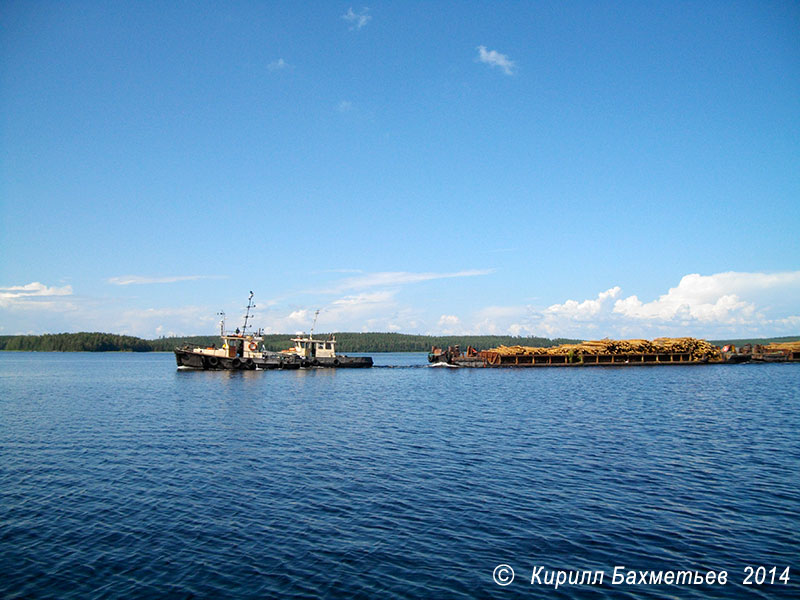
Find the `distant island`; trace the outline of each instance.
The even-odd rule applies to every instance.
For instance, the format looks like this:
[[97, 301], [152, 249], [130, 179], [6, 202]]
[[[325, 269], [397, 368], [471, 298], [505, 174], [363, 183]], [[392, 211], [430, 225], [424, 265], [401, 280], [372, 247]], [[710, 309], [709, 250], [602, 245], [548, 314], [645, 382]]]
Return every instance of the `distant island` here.
[[[219, 336], [162, 337], [150, 340], [130, 336], [96, 332], [80, 332], [36, 335], [0, 336], [0, 351], [83, 352], [167, 352], [186, 344], [205, 346], [219, 343]], [[511, 346], [515, 345], [547, 347], [583, 341], [579, 339], [480, 335], [466, 336], [434, 336], [393, 333], [342, 333], [335, 333], [340, 352], [428, 352], [432, 346], [445, 347], [458, 344], [463, 350], [470, 346], [479, 349], [495, 348], [501, 345]], [[781, 337], [742, 339], [708, 340], [713, 344], [719, 346], [730, 344], [736, 345], [777, 343], [800, 340], [800, 336], [785, 336]], [[295, 334], [271, 334], [263, 336], [266, 349], [272, 351], [287, 349], [291, 345], [289, 340]], [[318, 334], [320, 338], [330, 334]]]

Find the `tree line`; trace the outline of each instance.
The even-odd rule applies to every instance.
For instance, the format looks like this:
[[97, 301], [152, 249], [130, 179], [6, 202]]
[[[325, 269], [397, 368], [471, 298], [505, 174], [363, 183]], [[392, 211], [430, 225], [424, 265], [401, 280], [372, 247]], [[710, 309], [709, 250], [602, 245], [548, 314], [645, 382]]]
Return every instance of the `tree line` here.
[[77, 333], [67, 333], [36, 335], [0, 336], [0, 350], [15, 351], [80, 351], [93, 352], [116, 351], [147, 352], [153, 349], [149, 342], [136, 337], [96, 332], [81, 332]]
[[[84, 351], [93, 352], [116, 351], [145, 352], [171, 351], [175, 348], [190, 344], [201, 346], [220, 345], [220, 338], [216, 336], [165, 337], [149, 340], [130, 336], [93, 332], [34, 335], [0, 336], [0, 350], [13, 351]], [[574, 343], [580, 340], [556, 338], [501, 336], [434, 336], [393, 333], [343, 333], [335, 333], [338, 352], [425, 352], [436, 346], [445, 348], [452, 345], [459, 345], [463, 350], [470, 346], [479, 349], [486, 349], [504, 345], [550, 346], [566, 343]], [[265, 334], [263, 344], [268, 351], [279, 351], [294, 346], [290, 340], [294, 334]], [[326, 339], [329, 334], [315, 334], [315, 339]]]
[[[132, 336], [93, 332], [35, 335], [0, 336], [0, 351], [89, 352], [123, 351], [134, 352], [165, 352], [189, 344], [201, 346], [220, 345], [219, 336], [162, 337], [157, 339], [147, 340]], [[458, 344], [464, 351], [469, 345], [479, 350], [493, 348], [502, 345], [515, 345], [548, 347], [568, 343], [576, 343], [582, 340], [558, 338], [475, 335], [469, 336], [436, 336], [393, 333], [343, 333], [336, 333], [337, 351], [341, 353], [364, 352], [427, 352], [434, 346], [444, 348]], [[771, 338], [722, 340], [709, 340], [713, 344], [719, 346], [733, 343], [739, 346], [749, 343], [765, 344], [798, 340], [800, 336], [784, 336]], [[265, 334], [263, 344], [267, 350], [278, 351], [291, 348], [293, 334]], [[316, 339], [325, 339], [329, 334], [315, 334]]]

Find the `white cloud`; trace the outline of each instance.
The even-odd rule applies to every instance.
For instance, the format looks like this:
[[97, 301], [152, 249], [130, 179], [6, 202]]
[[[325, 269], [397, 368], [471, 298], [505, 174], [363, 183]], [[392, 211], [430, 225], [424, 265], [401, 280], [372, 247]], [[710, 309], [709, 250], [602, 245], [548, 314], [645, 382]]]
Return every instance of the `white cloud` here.
[[94, 321], [96, 323], [92, 330], [105, 331], [148, 338], [161, 336], [210, 335], [218, 332], [218, 318], [213, 311], [207, 307], [195, 306], [184, 306], [180, 307], [170, 307], [122, 310], [118, 315], [106, 313], [98, 316]]
[[438, 321], [437, 326], [438, 331], [445, 335], [456, 335], [462, 332], [461, 322], [459, 317], [454, 315], [441, 315]]
[[[399, 331], [407, 333], [532, 335], [594, 339], [605, 337], [649, 337], [688, 335], [713, 339], [727, 337], [759, 337], [800, 334], [800, 271], [780, 273], [749, 273], [731, 272], [708, 275], [692, 274], [682, 277], [675, 286], [649, 300], [613, 286], [587, 299], [571, 299], [544, 307], [522, 304], [488, 307], [461, 312], [464, 302], [454, 302], [442, 312], [442, 304], [410, 300], [413, 291], [403, 287], [434, 280], [485, 275], [492, 271], [466, 270], [455, 272], [390, 272], [362, 273], [341, 279], [325, 290], [312, 290], [304, 306], [288, 307], [284, 300], [261, 302], [253, 324], [276, 334], [310, 329], [316, 308], [321, 308], [317, 331]], [[133, 308], [134, 299], [101, 299], [74, 295], [72, 286], [49, 286], [37, 281], [24, 285], [0, 287], [0, 327], [9, 332], [105, 331], [143, 336], [215, 334], [218, 307], [196, 306]], [[185, 279], [131, 277], [119, 279], [122, 285]], [[231, 324], [240, 325], [239, 317], [231, 317]]]
[[295, 326], [309, 323], [312, 317], [310, 311], [305, 309], [300, 310], [296, 310], [291, 312], [286, 319], [289, 323], [290, 322], [296, 325]]
[[734, 337], [789, 335], [797, 333], [800, 309], [800, 271], [773, 274], [730, 272], [708, 275], [692, 274], [682, 277], [678, 284], [651, 302], [643, 302], [636, 295], [620, 298], [621, 290], [618, 286], [598, 294], [597, 298], [580, 302], [572, 300], [550, 306], [536, 315], [535, 324], [544, 333], [563, 337], [624, 336], [645, 337], [663, 335], [727, 336]]
[[274, 71], [286, 69], [290, 66], [283, 58], [279, 58], [272, 61], [266, 66], [269, 71]]
[[[395, 291], [375, 291], [343, 296], [320, 307], [316, 331], [382, 331], [397, 330], [398, 324], [395, 320], [402, 311], [395, 299]], [[309, 331], [314, 320], [315, 309], [291, 309], [288, 315], [283, 311], [272, 309], [260, 317], [255, 323], [271, 333], [283, 333], [291, 331]], [[407, 322], [401, 321], [399, 325], [401, 329]]]
[[222, 279], [225, 277], [217, 276], [196, 275], [184, 276], [152, 277], [132, 275], [126, 276], [112, 277], [108, 279], [108, 283], [121, 286], [128, 285], [158, 284], [209, 279]]
[[[635, 319], [668, 321], [679, 319], [696, 320], [702, 322], [733, 323], [750, 321], [756, 316], [757, 308], [754, 302], [755, 297], [768, 295], [773, 290], [787, 290], [794, 289], [795, 293], [800, 292], [800, 271], [774, 274], [729, 272], [705, 276], [694, 274], [684, 276], [676, 287], [672, 288], [656, 300], [646, 303], [641, 302], [636, 295], [615, 302], [614, 312]], [[745, 296], [749, 301], [740, 297]]]
[[586, 300], [570, 300], [544, 307], [529, 305], [490, 306], [465, 315], [443, 315], [432, 333], [455, 334], [452, 324], [458, 318], [459, 332], [475, 334], [562, 337], [593, 339], [605, 337], [629, 338], [689, 335], [708, 338], [737, 337], [764, 337], [800, 334], [800, 271], [781, 273], [751, 273], [731, 272], [708, 275], [691, 274], [683, 277], [677, 285], [650, 302], [643, 302], [634, 294], [624, 298], [620, 286], [614, 286]]
[[341, 18], [351, 24], [350, 30], [359, 30], [368, 24], [372, 17], [368, 14], [369, 8], [365, 7], [358, 13], [355, 12], [351, 6], [346, 13]]
[[554, 304], [545, 309], [544, 314], [548, 316], [555, 316], [568, 319], [582, 321], [592, 319], [598, 316], [608, 304], [609, 301], [619, 295], [621, 291], [620, 287], [616, 286], [604, 292], [599, 293], [596, 299], [582, 301], [568, 300], [561, 304]]
[[478, 335], [524, 335], [524, 328], [520, 323], [525, 320], [528, 312], [528, 306], [491, 306], [485, 307], [475, 312], [469, 320], [469, 324], [462, 327], [466, 332]]
[[458, 272], [444, 273], [382, 272], [371, 273], [360, 276], [348, 278], [341, 281], [333, 288], [326, 293], [338, 293], [349, 290], [354, 290], [375, 287], [386, 287], [403, 285], [441, 279], [480, 276], [490, 274], [492, 270], [466, 270]]
[[34, 282], [19, 286], [0, 287], [0, 307], [7, 308], [23, 308], [36, 307], [47, 310], [59, 310], [59, 307], [68, 309], [73, 305], [62, 300], [47, 300], [56, 297], [70, 296], [74, 293], [70, 285], [59, 287], [49, 287], [39, 282]]
[[486, 47], [482, 45], [477, 47], [478, 52], [478, 56], [477, 60], [482, 63], [487, 64], [493, 67], [498, 67], [507, 75], [513, 75], [515, 67], [515, 63], [509, 59], [507, 55], [498, 52], [494, 50], [488, 51]]
[[337, 105], [337, 110], [340, 112], [348, 112], [352, 110], [353, 108], [353, 103], [350, 101], [345, 100], [341, 100]]

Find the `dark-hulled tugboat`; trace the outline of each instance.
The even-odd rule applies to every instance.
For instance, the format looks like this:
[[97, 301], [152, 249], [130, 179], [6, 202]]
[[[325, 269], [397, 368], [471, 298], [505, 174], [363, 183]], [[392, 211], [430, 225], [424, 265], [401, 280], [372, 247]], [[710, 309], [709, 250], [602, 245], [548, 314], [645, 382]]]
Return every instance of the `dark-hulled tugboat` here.
[[311, 331], [308, 336], [303, 335], [291, 338], [294, 347], [280, 352], [282, 354], [299, 358], [303, 367], [353, 368], [368, 368], [373, 366], [373, 359], [369, 357], [354, 357], [336, 354], [336, 340], [334, 335], [330, 335], [323, 340], [313, 338], [313, 332], [319, 312], [317, 309]]
[[253, 293], [251, 290], [243, 327], [232, 332], [225, 332], [225, 314], [221, 313], [220, 329], [221, 347], [203, 347], [188, 345], [174, 349], [178, 367], [208, 370], [244, 370], [297, 369], [303, 364], [300, 357], [279, 352], [268, 352], [263, 347], [259, 348], [259, 343], [263, 341], [260, 329], [254, 334], [247, 334], [250, 311], [256, 306], [252, 303]]

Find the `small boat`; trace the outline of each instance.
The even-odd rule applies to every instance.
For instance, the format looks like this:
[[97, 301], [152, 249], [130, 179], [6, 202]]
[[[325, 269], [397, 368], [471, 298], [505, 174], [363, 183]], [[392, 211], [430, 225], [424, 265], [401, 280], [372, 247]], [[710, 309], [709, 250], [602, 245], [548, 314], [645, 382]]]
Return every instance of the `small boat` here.
[[295, 344], [292, 348], [282, 351], [281, 354], [298, 358], [301, 362], [301, 367], [353, 368], [368, 368], [373, 366], [373, 359], [369, 357], [353, 357], [336, 353], [336, 343], [335, 335], [330, 335], [324, 339], [314, 339], [313, 332], [319, 312], [317, 309], [309, 336], [301, 335], [290, 339]]
[[232, 332], [225, 332], [225, 313], [221, 312], [220, 330], [221, 346], [200, 347], [195, 345], [188, 345], [174, 349], [178, 367], [208, 370], [252, 370], [297, 369], [301, 367], [302, 361], [299, 357], [278, 352], [269, 352], [259, 345], [263, 340], [260, 330], [254, 334], [247, 333], [250, 310], [256, 306], [252, 303], [253, 293], [251, 290], [243, 327]]

